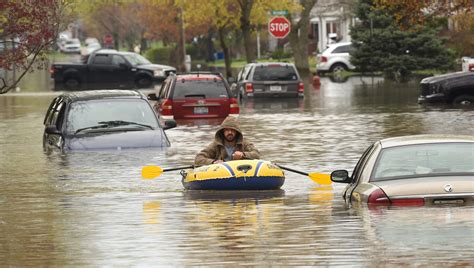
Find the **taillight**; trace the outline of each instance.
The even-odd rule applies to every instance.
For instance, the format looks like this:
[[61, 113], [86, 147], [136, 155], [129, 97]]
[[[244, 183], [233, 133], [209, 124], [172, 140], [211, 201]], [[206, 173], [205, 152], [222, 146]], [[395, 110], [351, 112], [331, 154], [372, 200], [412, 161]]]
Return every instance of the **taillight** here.
[[51, 76], [53, 76], [55, 72], [55, 68], [54, 67], [50, 67], [49, 70], [49, 74], [50, 72]]
[[300, 82], [298, 86], [298, 93], [304, 93], [304, 83], [302, 82]]
[[246, 91], [246, 93], [253, 93], [254, 91], [253, 84], [250, 83], [246, 83], [245, 89]]
[[321, 62], [327, 62], [328, 61], [327, 57], [323, 56], [321, 56]]
[[390, 200], [382, 189], [380, 189], [380, 188], [376, 190], [369, 195], [368, 202], [370, 204], [383, 205], [387, 205], [391, 204]]
[[238, 114], [240, 113], [240, 109], [239, 107], [237, 98], [230, 98], [230, 108], [229, 113], [232, 114]]
[[160, 110], [160, 114], [166, 116], [173, 115], [173, 101], [169, 99], [165, 99], [161, 105]]
[[469, 71], [474, 71], [474, 64], [469, 64], [469, 69], [468, 67]]
[[392, 205], [403, 206], [423, 206], [424, 204], [424, 199], [422, 198], [406, 198], [404, 199], [392, 199], [391, 201]]

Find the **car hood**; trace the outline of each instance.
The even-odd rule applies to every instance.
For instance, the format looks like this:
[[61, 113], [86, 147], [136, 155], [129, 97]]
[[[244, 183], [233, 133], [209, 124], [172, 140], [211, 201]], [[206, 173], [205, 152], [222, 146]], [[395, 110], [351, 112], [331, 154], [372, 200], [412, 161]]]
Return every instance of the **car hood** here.
[[117, 132], [97, 133], [88, 134], [81, 136], [71, 137], [65, 145], [65, 151], [86, 150], [94, 150], [111, 149], [118, 150], [130, 148], [162, 147], [167, 147], [168, 143], [166, 138], [161, 130], [151, 130], [147, 131], [135, 131]]
[[474, 72], [454, 72], [456, 73], [451, 73], [424, 78], [420, 83], [424, 84], [425, 83], [437, 83], [442, 81], [463, 79], [462, 80], [468, 79], [474, 81]]
[[[374, 182], [372, 183], [379, 187], [390, 197], [420, 195], [438, 195], [461, 194], [474, 194], [474, 185], [472, 182], [472, 176], [437, 176], [435, 177], [428, 177], [408, 179], [393, 180]], [[445, 190], [450, 184], [451, 192]]]
[[145, 65], [140, 65], [136, 66], [137, 68], [142, 69], [153, 71], [156, 70], [167, 70], [176, 71], [176, 68], [175, 68], [171, 66], [156, 64], [147, 64]]

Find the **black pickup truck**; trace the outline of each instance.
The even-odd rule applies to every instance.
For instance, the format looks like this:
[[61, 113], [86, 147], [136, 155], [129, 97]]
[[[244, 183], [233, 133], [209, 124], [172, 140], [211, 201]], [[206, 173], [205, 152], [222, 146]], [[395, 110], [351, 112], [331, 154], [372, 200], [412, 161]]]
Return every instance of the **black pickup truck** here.
[[131, 52], [123, 52], [107, 49], [101, 49], [92, 53], [86, 58], [84, 63], [56, 63], [52, 65], [50, 71], [52, 80], [54, 78], [54, 90], [81, 90], [104, 88], [146, 88], [152, 86], [155, 81], [159, 82], [164, 80], [171, 73], [176, 73], [176, 69], [171, 66], [153, 64], [141, 55]]
[[474, 72], [455, 72], [457, 73], [452, 73], [441, 75], [425, 78], [420, 82], [420, 95], [417, 102], [421, 104], [428, 103], [439, 103], [461, 105], [474, 105]]

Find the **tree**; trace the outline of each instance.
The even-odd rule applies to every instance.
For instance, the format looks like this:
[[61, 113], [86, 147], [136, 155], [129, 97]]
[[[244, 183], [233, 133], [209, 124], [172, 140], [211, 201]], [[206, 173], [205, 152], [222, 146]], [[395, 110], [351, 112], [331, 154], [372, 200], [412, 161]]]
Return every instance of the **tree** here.
[[424, 26], [413, 27], [409, 31], [401, 29], [397, 24], [393, 15], [387, 10], [374, 8], [374, 3], [370, 0], [360, 0], [357, 9], [357, 16], [362, 22], [355, 26], [351, 30], [352, 41], [356, 49], [351, 54], [351, 61], [356, 67], [362, 71], [382, 71], [388, 76], [404, 76], [415, 70], [432, 69], [447, 70], [453, 68], [453, 56], [451, 52], [443, 46], [443, 39], [438, 37], [435, 29]]
[[314, 6], [318, 0], [300, 0], [300, 5], [301, 3], [303, 9], [300, 14], [298, 22], [293, 21], [290, 16], [292, 22], [292, 26], [291, 31], [289, 35], [289, 39], [293, 52], [295, 61], [295, 65], [299, 71], [309, 73], [308, 52], [308, 41], [310, 14], [311, 10]]
[[59, 33], [67, 24], [66, 16], [69, 12], [68, 8], [69, 2], [65, 0], [46, 0], [28, 1], [2, 0], [0, 3], [0, 69], [10, 70], [14, 69], [19, 71], [19, 76], [12, 79], [6, 79], [0, 76], [0, 94], [3, 94], [16, 87], [19, 82], [27, 72], [31, 70], [34, 63], [38, 63], [37, 68], [45, 68], [46, 58], [45, 53], [55, 42]]

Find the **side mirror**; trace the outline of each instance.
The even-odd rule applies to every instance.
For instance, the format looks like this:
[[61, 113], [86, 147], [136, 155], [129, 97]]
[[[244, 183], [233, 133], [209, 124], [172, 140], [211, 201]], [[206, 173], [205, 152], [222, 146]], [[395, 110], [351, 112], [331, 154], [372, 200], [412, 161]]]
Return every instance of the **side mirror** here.
[[171, 119], [167, 120], [165, 120], [163, 129], [165, 130], [173, 128], [177, 126], [177, 124], [175, 120]]
[[157, 93], [151, 93], [147, 95], [148, 100], [152, 100], [157, 101], [159, 99], [156, 94]]
[[60, 135], [61, 133], [56, 127], [55, 125], [48, 125], [47, 127], [46, 125], [45, 131], [47, 134]]
[[125, 63], [120, 63], [119, 66], [120, 68], [125, 70], [128, 69], [128, 65]]
[[339, 183], [350, 183], [351, 181], [351, 179], [347, 170], [336, 170], [331, 173], [331, 181]]

